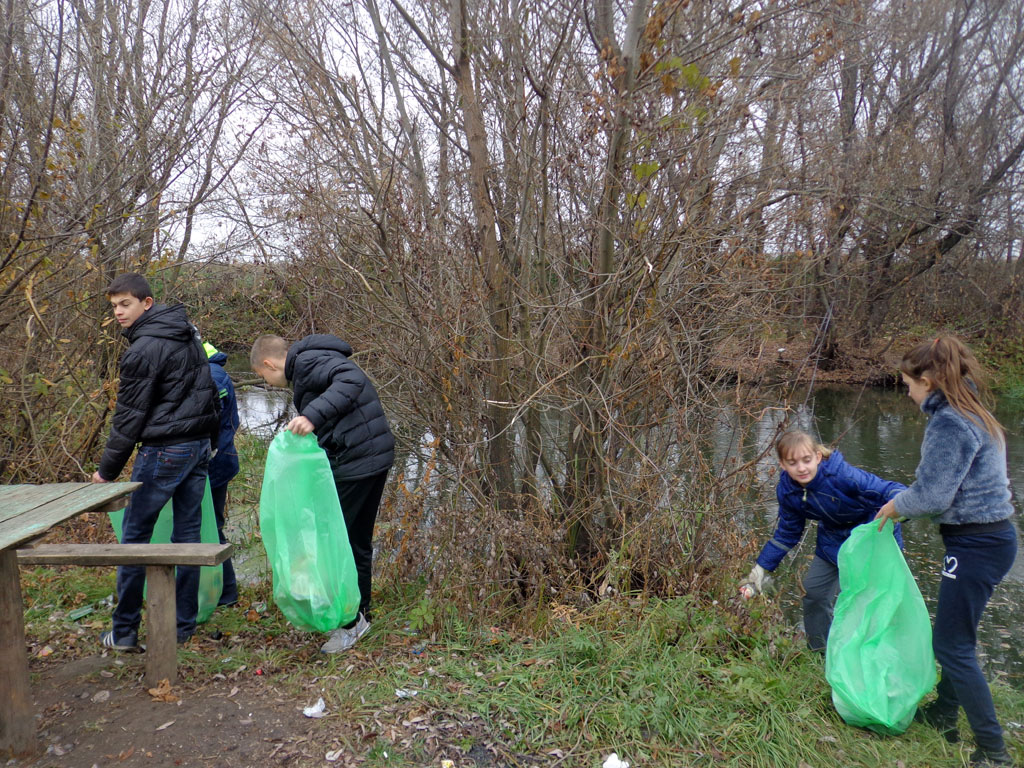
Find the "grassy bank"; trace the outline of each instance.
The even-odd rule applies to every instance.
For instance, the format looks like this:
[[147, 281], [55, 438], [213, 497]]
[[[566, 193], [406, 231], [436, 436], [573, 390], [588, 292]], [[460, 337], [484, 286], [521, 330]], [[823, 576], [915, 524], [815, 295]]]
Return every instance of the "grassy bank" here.
[[[739, 602], [731, 593], [643, 601], [619, 596], [584, 609], [551, 601], [538, 612], [508, 620], [461, 615], [420, 585], [377, 584], [374, 628], [350, 653], [327, 657], [317, 651], [324, 636], [294, 630], [275, 607], [264, 571], [255, 510], [267, 444], [248, 436], [239, 438], [243, 469], [231, 488], [232, 539], [242, 548], [243, 574], [249, 575], [237, 606], [219, 610], [178, 653], [182, 684], [190, 697], [249, 695], [280, 707], [317, 760], [289, 762], [293, 765], [323, 765], [323, 755], [341, 749], [354, 764], [384, 768], [436, 765], [449, 758], [458, 766], [574, 766], [597, 768], [612, 751], [635, 767], [734, 766], [738, 768], [822, 768], [826, 766], [901, 766], [912, 768], [965, 765], [973, 744], [949, 745], [931, 729], [915, 724], [902, 736], [886, 737], [845, 725], [834, 711], [821, 657], [808, 651], [772, 601]], [[99, 654], [98, 633], [109, 626], [108, 598], [115, 590], [114, 569], [23, 569], [27, 630], [36, 679], [74, 659]], [[996, 682], [997, 709], [1004, 723], [1024, 723], [1024, 693]], [[114, 671], [121, 686], [136, 690], [142, 664], [136, 659]], [[307, 720], [295, 711], [323, 696], [329, 715], [321, 721]], [[1006, 730], [1012, 751], [1024, 752], [1024, 734], [1017, 725]], [[228, 690], [212, 691], [219, 680]]]
[[[319, 737], [369, 766], [423, 766], [448, 757], [458, 764], [599, 766], [612, 751], [635, 766], [955, 766], [964, 764], [971, 745], [950, 746], [932, 730], [916, 724], [900, 737], [884, 737], [844, 725], [832, 708], [821, 657], [807, 652], [792, 630], [783, 627], [773, 604], [761, 601], [741, 606], [729, 599], [704, 605], [694, 597], [644, 603], [622, 599], [603, 602], [584, 613], [556, 604], [530, 630], [513, 632], [447, 614], [417, 587], [381, 592], [372, 631], [348, 654], [326, 657], [317, 651], [322, 636], [293, 630], [273, 606], [266, 583], [244, 586], [240, 606], [219, 610], [178, 655], [185, 681], [258, 680], [267, 698], [304, 705], [322, 696], [331, 715]], [[95, 637], [110, 619], [106, 608], [74, 621], [75, 609], [91, 606], [114, 590], [113, 571], [71, 568], [24, 571], [28, 632], [36, 666], [100, 652]], [[1024, 695], [997, 683], [997, 707], [1004, 722], [1024, 722]], [[1024, 747], [1018, 729], [1007, 732], [1013, 750]], [[448, 617], [417, 630], [428, 614]], [[130, 665], [120, 674], [129, 679], [140, 671]]]

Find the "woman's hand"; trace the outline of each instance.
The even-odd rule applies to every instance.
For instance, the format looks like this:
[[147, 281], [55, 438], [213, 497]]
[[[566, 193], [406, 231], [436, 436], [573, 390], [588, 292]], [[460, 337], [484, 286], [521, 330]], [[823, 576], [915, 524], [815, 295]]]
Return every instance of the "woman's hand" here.
[[880, 531], [882, 530], [887, 520], [891, 519], [894, 523], [899, 519], [900, 515], [896, 509], [893, 500], [889, 500], [886, 504], [881, 507], [876, 515], [875, 519], [880, 521], [878, 529]]

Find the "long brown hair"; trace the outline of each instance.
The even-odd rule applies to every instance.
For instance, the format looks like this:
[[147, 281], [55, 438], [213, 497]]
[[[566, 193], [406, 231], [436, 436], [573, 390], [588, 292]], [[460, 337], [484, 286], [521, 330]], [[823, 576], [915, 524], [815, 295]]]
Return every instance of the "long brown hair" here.
[[941, 390], [952, 407], [982, 427], [1000, 443], [1004, 442], [1004, 429], [992, 414], [986, 404], [987, 392], [980, 363], [970, 350], [958, 338], [951, 336], [940, 336], [930, 341], [917, 345], [905, 354], [900, 365], [900, 371], [917, 381], [926, 377], [934, 387]]

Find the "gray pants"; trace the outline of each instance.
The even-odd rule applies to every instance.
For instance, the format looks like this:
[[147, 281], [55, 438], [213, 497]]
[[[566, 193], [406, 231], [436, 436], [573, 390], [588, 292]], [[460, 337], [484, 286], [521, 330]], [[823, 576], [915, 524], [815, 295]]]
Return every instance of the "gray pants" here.
[[839, 591], [839, 572], [837, 566], [815, 556], [803, 578], [804, 597], [802, 602], [804, 627], [808, 646], [812, 651], [824, 651], [832, 620], [834, 604]]

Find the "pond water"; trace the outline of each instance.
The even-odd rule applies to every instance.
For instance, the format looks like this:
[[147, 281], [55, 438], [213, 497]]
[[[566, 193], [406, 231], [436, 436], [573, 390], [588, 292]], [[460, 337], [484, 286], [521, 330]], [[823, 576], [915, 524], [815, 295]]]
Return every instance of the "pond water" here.
[[[800, 425], [818, 433], [825, 444], [836, 445], [850, 463], [883, 477], [909, 484], [914, 479], [926, 418], [904, 392], [869, 389], [816, 389], [798, 410]], [[997, 589], [982, 622], [979, 641], [989, 676], [1000, 676], [1015, 687], [1024, 688], [1024, 655], [1019, 638], [1024, 631], [1024, 614], [1018, 609], [1024, 599], [1024, 538], [1020, 555], [1007, 578]], [[927, 520], [915, 520], [904, 525], [906, 556], [931, 611], [935, 610], [943, 548], [937, 525]], [[290, 399], [289, 392], [242, 388], [237, 395], [243, 428], [271, 437], [287, 420], [285, 415]], [[1013, 488], [1024, 489], [1024, 401], [1000, 401], [996, 414], [1008, 431], [1009, 471]], [[798, 578], [814, 551], [813, 527], [808, 525], [808, 532], [798, 550], [791, 554], [779, 569], [783, 605], [789, 620], [799, 622]], [[766, 538], [773, 528], [776, 511], [774, 487], [779, 469], [773, 453], [769, 452], [759, 465], [761, 493], [750, 522], [753, 535]], [[758, 455], [775, 436], [778, 411], [769, 413], [746, 433], [756, 435], [755, 445], [729, 445], [736, 431], [726, 426], [713, 442], [715, 453]], [[419, 476], [414, 455], [406, 458], [407, 477]], [[1021, 512], [1021, 501], [1014, 499], [1016, 511]]]

